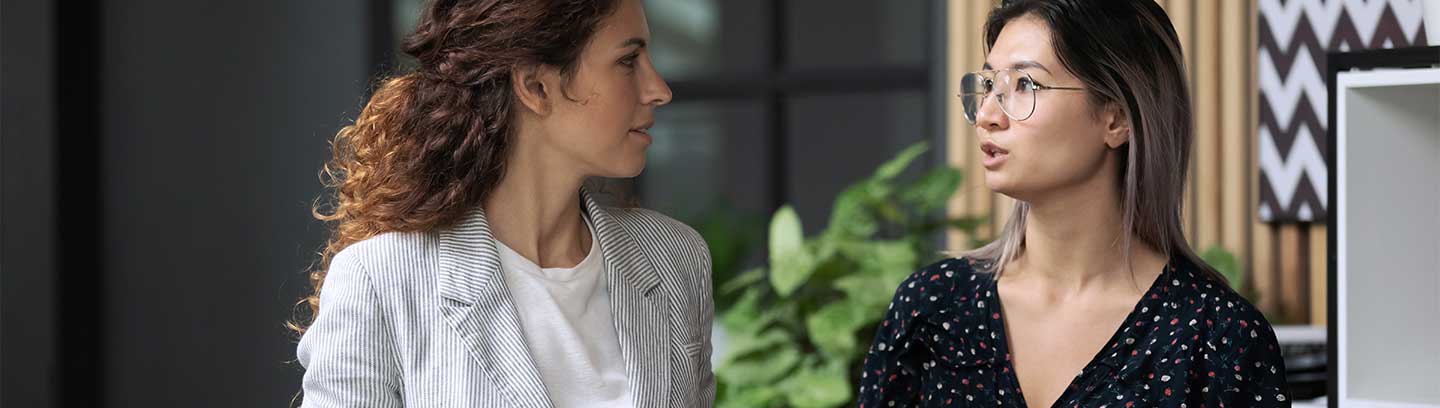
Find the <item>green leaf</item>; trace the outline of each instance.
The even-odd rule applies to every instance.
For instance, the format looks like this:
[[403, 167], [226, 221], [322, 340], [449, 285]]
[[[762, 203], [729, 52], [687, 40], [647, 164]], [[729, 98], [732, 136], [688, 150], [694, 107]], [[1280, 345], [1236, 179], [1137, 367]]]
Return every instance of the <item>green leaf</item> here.
[[754, 359], [758, 354], [761, 359], [776, 347], [793, 347], [792, 337], [781, 328], [771, 328], [759, 333], [743, 332], [726, 332], [726, 353], [721, 357], [720, 366], [739, 360]]
[[841, 251], [847, 257], [856, 261], [860, 268], [858, 272], [875, 276], [892, 277], [898, 276], [902, 278], [912, 273], [918, 262], [918, 257], [913, 246], [905, 240], [892, 240], [888, 241], [874, 241], [850, 244], [841, 247]]
[[970, 216], [946, 220], [945, 224], [949, 227], [966, 231], [973, 231], [989, 221], [987, 217], [981, 216]]
[[787, 297], [794, 292], [806, 282], [815, 269], [816, 263], [812, 256], [806, 251], [796, 251], [779, 260], [773, 261], [770, 277], [771, 284], [777, 294], [782, 297]]
[[751, 408], [772, 406], [783, 398], [783, 392], [777, 385], [758, 385], [742, 387], [728, 387], [716, 402], [718, 408]]
[[806, 319], [806, 328], [811, 341], [823, 352], [833, 357], [846, 360], [853, 359], [858, 348], [856, 341], [855, 330], [867, 323], [870, 311], [861, 304], [849, 302], [833, 302], [823, 307]]
[[813, 272], [816, 263], [814, 257], [804, 246], [803, 230], [798, 214], [788, 205], [779, 209], [773, 217], [770, 228], [770, 244], [769, 242], [771, 268], [770, 279], [776, 293], [782, 297], [787, 297], [805, 282]]
[[842, 368], [836, 369], [837, 364], [828, 364], [818, 367], [804, 367], [785, 380], [781, 387], [786, 393], [786, 400], [791, 406], [805, 408], [825, 408], [839, 406], [848, 402], [853, 396], [846, 369]]
[[878, 181], [887, 181], [896, 177], [906, 169], [914, 159], [928, 150], [928, 144], [924, 142], [920, 142], [910, 146], [903, 150], [894, 158], [880, 166], [873, 175], [871, 180]]
[[762, 291], [759, 287], [750, 287], [733, 304], [723, 310], [720, 316], [720, 322], [730, 336], [758, 333], [777, 318], [774, 308], [761, 311], [759, 303]]
[[893, 295], [893, 291], [903, 279], [892, 282], [886, 277], [881, 276], [853, 274], [837, 278], [834, 283], [834, 287], [846, 295], [845, 301], [853, 303], [873, 311], [877, 319], [882, 315]]
[[879, 215], [886, 221], [897, 224], [906, 224], [908, 216], [897, 206], [893, 203], [886, 201], [882, 201], [872, 205], [872, 210]]
[[838, 247], [846, 241], [846, 240], [833, 234], [826, 234], [815, 238], [812, 242], [813, 251], [817, 263], [823, 263], [828, 262], [838, 253]]
[[777, 210], [773, 216], [770, 226], [769, 247], [772, 263], [776, 258], [776, 254], [783, 254], [803, 249], [803, 229], [799, 218], [793, 207], [786, 205]]
[[851, 186], [842, 191], [833, 204], [827, 235], [839, 239], [862, 239], [870, 237], [878, 230], [878, 224], [872, 215], [867, 210], [866, 203], [871, 193], [867, 184], [863, 182]]
[[1244, 283], [1244, 278], [1240, 263], [1237, 257], [1224, 248], [1218, 245], [1213, 245], [1204, 251], [1200, 256], [1204, 261], [1223, 275], [1229, 283], [1231, 287], [1237, 291], [1241, 291]]
[[723, 362], [716, 368], [716, 375], [718, 379], [732, 385], [763, 385], [772, 383], [788, 375], [801, 359], [801, 355], [793, 346], [781, 345], [774, 350], [756, 358], [739, 359]]
[[757, 267], [745, 271], [736, 275], [717, 289], [717, 294], [727, 294], [750, 287], [752, 285], [765, 279], [765, 269], [761, 267]]
[[914, 182], [909, 184], [899, 195], [901, 201], [913, 207], [916, 212], [926, 213], [939, 208], [943, 208], [950, 198], [958, 188], [962, 180], [961, 171], [947, 166], [943, 166], [932, 170]]

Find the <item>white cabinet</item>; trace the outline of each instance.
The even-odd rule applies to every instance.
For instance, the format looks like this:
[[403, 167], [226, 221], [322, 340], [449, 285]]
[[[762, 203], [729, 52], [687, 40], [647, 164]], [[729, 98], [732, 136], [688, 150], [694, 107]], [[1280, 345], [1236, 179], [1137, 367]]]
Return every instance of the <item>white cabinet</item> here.
[[1341, 406], [1412, 407], [1440, 407], [1440, 67], [1337, 72], [1334, 83], [1333, 128], [1332, 150], [1336, 165], [1331, 169], [1334, 233], [1332, 249], [1334, 345], [1335, 349], [1333, 398]]

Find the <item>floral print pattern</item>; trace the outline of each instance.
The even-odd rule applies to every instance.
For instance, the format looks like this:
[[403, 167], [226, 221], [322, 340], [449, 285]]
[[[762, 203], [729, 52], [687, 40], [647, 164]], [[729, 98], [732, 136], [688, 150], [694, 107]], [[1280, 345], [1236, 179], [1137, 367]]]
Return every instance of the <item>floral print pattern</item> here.
[[[1053, 407], [1290, 407], [1280, 349], [1272, 328], [1258, 310], [1224, 284], [1177, 258], [1162, 272], [1098, 355], [1075, 377]], [[965, 407], [1026, 406], [1012, 366], [994, 276], [980, 271], [989, 265], [963, 258], [944, 260], [918, 270], [899, 286], [872, 343], [860, 375], [859, 406], [863, 408], [924, 406]]]

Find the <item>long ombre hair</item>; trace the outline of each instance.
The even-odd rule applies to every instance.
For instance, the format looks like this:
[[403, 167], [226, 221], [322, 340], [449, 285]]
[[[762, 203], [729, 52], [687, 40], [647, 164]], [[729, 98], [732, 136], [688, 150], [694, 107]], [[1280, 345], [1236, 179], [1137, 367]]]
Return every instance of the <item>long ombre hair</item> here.
[[418, 60], [418, 68], [383, 79], [353, 124], [340, 129], [332, 142], [333, 156], [322, 171], [328, 194], [313, 207], [314, 217], [330, 224], [333, 231], [309, 277], [313, 291], [299, 302], [308, 306], [308, 316], [298, 317], [287, 326], [302, 335], [319, 311], [319, 295], [332, 257], [350, 245], [386, 232], [430, 231], [452, 225], [470, 210], [481, 204], [505, 174], [506, 160], [512, 145], [515, 97], [511, 83], [513, 69], [538, 64], [560, 67], [564, 84], [573, 76], [577, 59], [603, 19], [616, 11], [616, 0], [432, 0], [424, 11], [415, 31], [404, 40], [402, 51]]
[[[1198, 257], [1185, 238], [1182, 226], [1182, 205], [1193, 133], [1193, 118], [1181, 44], [1166, 12], [1152, 0], [1019, 0], [1007, 1], [990, 13], [984, 29], [987, 52], [995, 43], [1006, 23], [1027, 15], [1044, 21], [1051, 30], [1051, 40], [1060, 63], [1083, 82], [1093, 105], [1118, 104], [1130, 118], [1133, 131], [1125, 147], [1119, 180], [1123, 213], [1122, 249], [1128, 265], [1134, 238], [1154, 247], [1169, 259], [1179, 258], [1224, 283], [1224, 277]], [[998, 276], [1023, 249], [1029, 204], [1019, 200], [995, 242], [964, 254], [981, 262], [981, 268]]]

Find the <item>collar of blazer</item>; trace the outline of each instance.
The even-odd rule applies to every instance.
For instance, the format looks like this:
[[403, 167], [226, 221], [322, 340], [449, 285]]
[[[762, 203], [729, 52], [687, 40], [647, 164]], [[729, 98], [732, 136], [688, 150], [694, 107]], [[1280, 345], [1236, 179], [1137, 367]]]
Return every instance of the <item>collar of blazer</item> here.
[[[535, 407], [552, 406], [524, 340], [514, 303], [501, 275], [499, 255], [483, 209], [477, 208], [467, 215], [456, 226], [439, 231], [439, 261], [438, 288], [446, 321], [456, 330], [474, 358], [484, 367], [490, 380], [497, 384], [514, 406]], [[590, 218], [607, 265], [607, 290], [623, 358], [631, 398], [636, 407], [664, 406], [668, 400], [669, 382], [669, 328], [671, 321], [668, 295], [661, 288], [661, 279], [647, 251], [639, 245], [623, 223], [595, 202], [588, 191], [581, 189], [581, 200]]]

